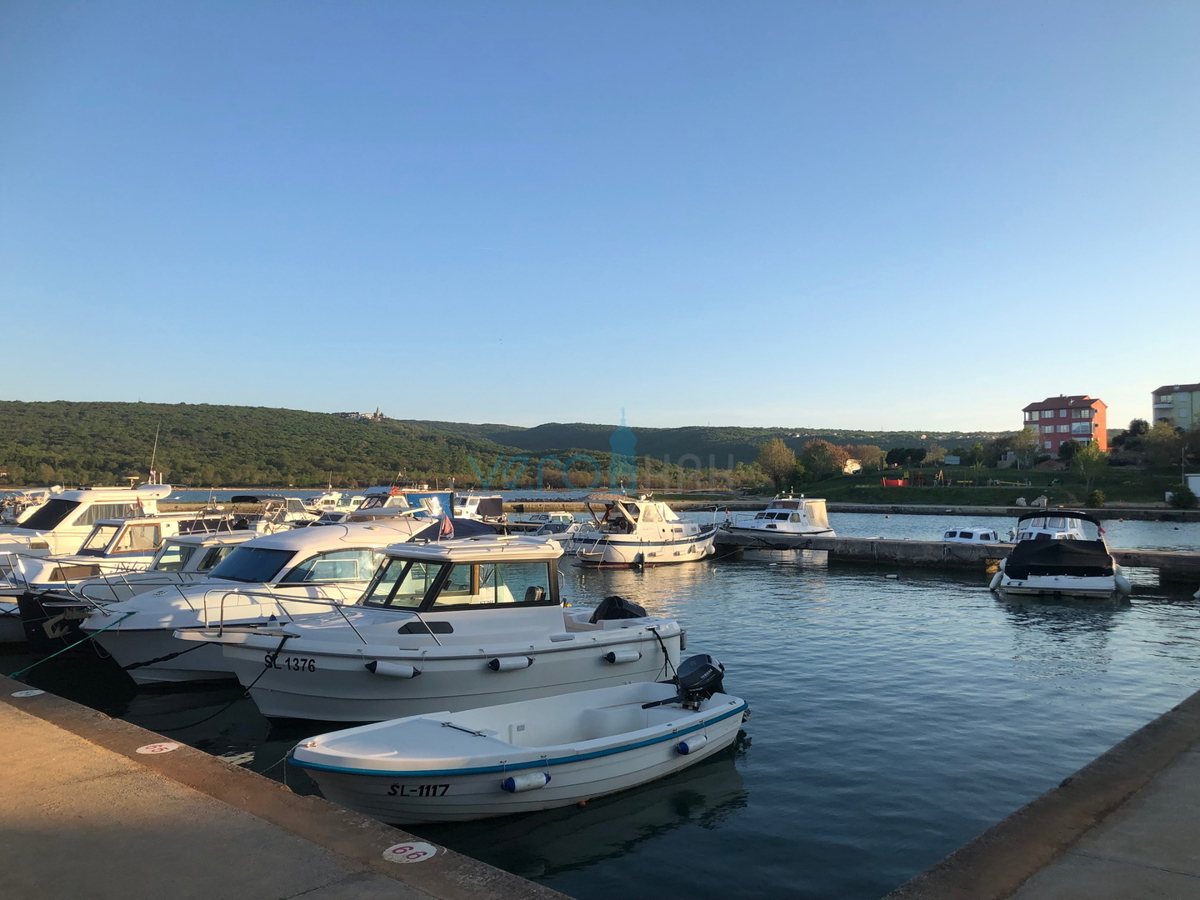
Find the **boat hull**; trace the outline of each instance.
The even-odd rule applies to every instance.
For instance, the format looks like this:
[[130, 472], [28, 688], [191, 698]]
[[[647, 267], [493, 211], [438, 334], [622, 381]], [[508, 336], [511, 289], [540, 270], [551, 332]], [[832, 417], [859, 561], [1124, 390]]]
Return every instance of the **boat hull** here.
[[[230, 680], [234, 677], [217, 645], [183, 641], [174, 637], [172, 630], [129, 630], [113, 629], [97, 635], [95, 639], [128, 673], [136, 683], [142, 685], [169, 684], [202, 681]], [[145, 665], [149, 660], [163, 659], [163, 661]]]
[[[346, 647], [334, 652], [315, 647], [312, 641], [289, 642], [275, 655], [279, 640], [263, 635], [251, 644], [223, 643], [225, 668], [235, 673], [265, 717], [338, 722], [372, 722], [444, 710], [457, 711], [623, 684], [664, 680], [672, 673], [663, 656], [664, 645], [674, 667], [679, 663], [681, 632], [677, 627], [662, 630], [661, 642], [648, 628], [623, 629], [610, 638], [595, 642], [583, 636], [570, 646], [560, 644], [518, 651], [513, 648], [449, 648], [445, 655], [427, 651], [402, 653], [380, 646]], [[367, 663], [387, 662], [420, 669], [420, 676], [404, 678], [369, 670]], [[605, 658], [606, 653], [631, 649], [641, 651], [637, 661], [609, 663]], [[515, 660], [521, 668], [494, 670], [488, 665], [494, 659]]]
[[[650, 743], [639, 742], [605, 751], [604, 755], [578, 754], [577, 758], [550, 759], [544, 764], [509, 770], [493, 766], [487, 771], [458, 774], [442, 771], [425, 774], [366, 774], [331, 771], [303, 765], [327, 799], [390, 824], [406, 824], [467, 821], [562, 807], [635, 788], [694, 765], [729, 747], [736, 740], [746, 709], [746, 702], [733, 698], [731, 707], [702, 726], [659, 735]], [[501, 785], [508, 776], [542, 772], [551, 776], [543, 788], [509, 794]], [[686, 754], [679, 752], [680, 741], [703, 736], [703, 746]]]
[[678, 564], [703, 560], [713, 553], [715, 529], [677, 541], [665, 542], [642, 541], [633, 536], [619, 535], [605, 535], [598, 539], [575, 540], [571, 545], [571, 553], [586, 566], [628, 566]]

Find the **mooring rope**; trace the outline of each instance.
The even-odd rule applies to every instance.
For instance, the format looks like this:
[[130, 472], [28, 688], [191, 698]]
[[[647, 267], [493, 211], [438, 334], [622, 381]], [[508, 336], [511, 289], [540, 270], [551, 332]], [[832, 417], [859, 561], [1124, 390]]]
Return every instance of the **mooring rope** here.
[[101, 633], [119, 624], [130, 616], [134, 615], [133, 611], [124, 614], [116, 621], [87, 635], [80, 640], [68, 645], [56, 652], [39, 660], [24, 668], [12, 673], [8, 677], [16, 679], [38, 665], [56, 657], [75, 647], [92, 640]]

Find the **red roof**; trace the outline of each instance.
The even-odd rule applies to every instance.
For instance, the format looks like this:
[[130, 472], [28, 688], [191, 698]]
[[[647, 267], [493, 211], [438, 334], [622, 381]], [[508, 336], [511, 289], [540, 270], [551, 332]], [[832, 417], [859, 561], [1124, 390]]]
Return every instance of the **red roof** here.
[[1167, 394], [1177, 392], [1195, 392], [1200, 391], [1200, 383], [1194, 384], [1165, 385], [1156, 389], [1151, 393], [1158, 394]]
[[1092, 398], [1088, 395], [1072, 395], [1047, 398], [1043, 401], [1030, 404], [1023, 408], [1023, 412], [1038, 410], [1070, 408], [1087, 408], [1106, 407], [1102, 400]]

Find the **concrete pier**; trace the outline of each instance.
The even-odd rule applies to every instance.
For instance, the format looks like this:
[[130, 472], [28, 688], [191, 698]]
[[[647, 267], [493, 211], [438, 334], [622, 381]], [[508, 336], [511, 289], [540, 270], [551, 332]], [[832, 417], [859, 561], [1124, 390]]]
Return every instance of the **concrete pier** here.
[[[954, 568], [983, 571], [1009, 555], [1014, 547], [1011, 543], [977, 544], [936, 541], [904, 540], [865, 538], [841, 538], [776, 535], [761, 536], [750, 533], [719, 531], [714, 542], [719, 554], [736, 553], [749, 549], [772, 550], [811, 550], [828, 552], [831, 562], [890, 565], [917, 568]], [[1161, 580], [1200, 585], [1200, 553], [1183, 551], [1127, 550], [1112, 549], [1112, 556], [1119, 565], [1157, 569]]]
[[884, 900], [1125, 900], [1129, 898], [1200, 898], [1200, 734], [1200, 692], [1136, 732], [1049, 791], [890, 894]]
[[565, 895], [434, 845], [418, 861], [401, 864], [390, 860], [415, 837], [317, 798], [297, 796], [278, 783], [186, 746], [160, 753], [137, 752], [170, 739], [47, 693], [17, 698], [27, 686], [0, 676], [0, 830], [1, 894], [23, 900], [59, 900], [64, 897], [163, 900], [258, 900], [304, 896], [305, 900], [563, 900]]

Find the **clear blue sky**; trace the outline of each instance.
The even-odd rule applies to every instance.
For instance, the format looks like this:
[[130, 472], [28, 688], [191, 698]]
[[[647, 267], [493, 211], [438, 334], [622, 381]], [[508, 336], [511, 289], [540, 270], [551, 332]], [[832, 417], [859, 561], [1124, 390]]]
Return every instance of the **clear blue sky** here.
[[1057, 393], [1089, 393], [1110, 403], [1110, 423], [1150, 414], [1149, 391], [1165, 382], [1200, 381], [1200, 3], [1186, 2], [550, 2], [79, 2], [8, 0], [0, 5], [0, 309], [5, 337], [1, 397], [240, 403], [320, 410], [382, 409], [391, 416], [497, 422], [614, 421], [626, 406], [631, 426], [725, 424], [947, 429], [1015, 429], [1024, 404]]

